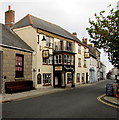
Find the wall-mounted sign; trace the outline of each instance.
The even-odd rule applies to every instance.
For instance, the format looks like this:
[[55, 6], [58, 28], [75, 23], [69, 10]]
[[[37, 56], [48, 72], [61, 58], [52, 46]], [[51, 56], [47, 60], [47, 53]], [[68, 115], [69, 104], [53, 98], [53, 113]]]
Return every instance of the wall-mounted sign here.
[[43, 50], [42, 53], [43, 58], [49, 58], [49, 50]]
[[55, 66], [55, 71], [62, 71], [62, 66]]
[[84, 55], [85, 58], [89, 58], [90, 56], [89, 52], [85, 52]]

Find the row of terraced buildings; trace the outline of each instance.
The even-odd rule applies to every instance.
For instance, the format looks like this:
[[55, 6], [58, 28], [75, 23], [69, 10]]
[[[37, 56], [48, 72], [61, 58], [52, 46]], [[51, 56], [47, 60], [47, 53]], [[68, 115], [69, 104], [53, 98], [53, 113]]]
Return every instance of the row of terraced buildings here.
[[24, 17], [16, 23], [15, 22], [14, 17], [15, 11], [11, 9], [9, 5], [9, 9], [5, 13], [5, 24], [0, 24], [1, 33], [0, 35], [1, 39], [0, 44], [0, 60], [1, 58], [0, 67], [0, 74], [2, 82], [1, 81], [2, 87], [2, 93], [4, 93], [6, 88], [5, 83], [8, 82], [29, 81], [33, 81], [33, 88], [52, 87], [59, 87], [64, 88], [68, 86], [73, 87], [77, 86], [81, 84], [92, 83], [105, 78], [105, 66], [100, 60], [100, 51], [91, 44], [88, 44], [86, 38], [83, 38], [82, 41], [78, 39], [76, 33], [71, 33], [59, 26], [33, 16], [29, 14]]

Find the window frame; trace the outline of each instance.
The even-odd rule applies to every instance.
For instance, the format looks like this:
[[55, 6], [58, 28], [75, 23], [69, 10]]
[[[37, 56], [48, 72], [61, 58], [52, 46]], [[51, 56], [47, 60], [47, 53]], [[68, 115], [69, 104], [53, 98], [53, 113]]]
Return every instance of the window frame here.
[[54, 64], [62, 64], [62, 54], [56, 54], [58, 55], [54, 55]]
[[80, 73], [77, 73], [77, 78], [76, 82], [80, 83]]
[[46, 37], [46, 42], [45, 47], [52, 48], [53, 48], [53, 37], [47, 36]]
[[81, 54], [81, 45], [78, 45], [78, 53]]
[[[43, 84], [44, 86], [51, 85], [51, 79], [51, 73], [43, 73]], [[45, 82], [48, 81], [50, 82]], [[48, 78], [47, 77], [48, 74]], [[48, 79], [49, 79], [50, 79], [49, 81]], [[50, 77], [49, 77], [49, 76], [50, 76]]]
[[[20, 54], [16, 54], [15, 59], [15, 78], [23, 78], [24, 76], [24, 55]], [[20, 61], [20, 59], [21, 59], [21, 60]], [[21, 65], [20, 66], [20, 64], [21, 64]], [[23, 70], [20, 70], [21, 69]]]
[[81, 58], [78, 58], [78, 67], [81, 67]]
[[87, 65], [86, 60], [84, 60], [84, 66], [86, 69]]
[[66, 50], [71, 51], [73, 50], [73, 47], [72, 42], [66, 41]]

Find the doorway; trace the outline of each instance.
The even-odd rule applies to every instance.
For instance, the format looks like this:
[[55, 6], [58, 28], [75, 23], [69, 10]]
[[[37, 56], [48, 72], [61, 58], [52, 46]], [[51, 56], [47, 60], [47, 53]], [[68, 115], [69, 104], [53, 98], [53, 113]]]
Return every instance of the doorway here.
[[88, 72], [86, 72], [86, 83], [88, 83]]
[[61, 73], [55, 73], [54, 82], [54, 87], [61, 87], [62, 83], [62, 80]]

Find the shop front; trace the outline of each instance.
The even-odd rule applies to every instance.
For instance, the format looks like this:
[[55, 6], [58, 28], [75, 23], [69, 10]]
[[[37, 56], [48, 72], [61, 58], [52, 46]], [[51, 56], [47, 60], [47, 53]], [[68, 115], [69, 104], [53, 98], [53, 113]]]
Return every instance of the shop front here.
[[69, 81], [71, 83], [71, 87], [74, 87], [75, 86], [74, 81], [75, 70], [74, 59], [75, 61], [74, 57], [74, 53], [73, 55], [71, 54], [55, 54], [54, 57], [54, 67], [53, 65], [54, 69], [53, 71], [54, 75], [54, 79], [53, 81], [54, 87], [65, 88], [67, 85]]

